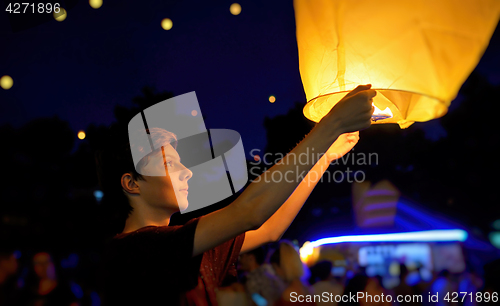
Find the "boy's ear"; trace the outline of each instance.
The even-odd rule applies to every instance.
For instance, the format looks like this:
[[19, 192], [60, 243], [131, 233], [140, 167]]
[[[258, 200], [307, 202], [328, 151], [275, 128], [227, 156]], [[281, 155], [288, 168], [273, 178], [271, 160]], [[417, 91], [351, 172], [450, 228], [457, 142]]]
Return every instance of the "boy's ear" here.
[[130, 194], [140, 194], [140, 190], [138, 185], [131, 174], [130, 173], [126, 173], [122, 175], [121, 180], [121, 184], [124, 191]]

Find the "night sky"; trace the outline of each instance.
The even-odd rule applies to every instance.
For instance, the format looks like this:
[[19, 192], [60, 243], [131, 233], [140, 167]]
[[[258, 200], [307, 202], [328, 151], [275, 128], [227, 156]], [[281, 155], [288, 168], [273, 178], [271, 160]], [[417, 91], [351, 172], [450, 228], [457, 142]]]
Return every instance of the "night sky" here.
[[[171, 91], [175, 96], [195, 90], [208, 128], [230, 128], [241, 133], [247, 153], [252, 148], [264, 148], [265, 142], [264, 117], [286, 113], [295, 101], [306, 102], [298, 69], [298, 60], [294, 29], [294, 16], [292, 2], [282, 1], [255, 1], [241, 2], [243, 13], [234, 17], [229, 11], [231, 1], [145, 1], [140, 5], [135, 1], [105, 1], [100, 9], [94, 10], [84, 1], [79, 1], [63, 22], [51, 21], [27, 30], [11, 33], [8, 20], [2, 17], [1, 26], [2, 32], [1, 75], [8, 74], [14, 79], [14, 86], [8, 91], [1, 90], [2, 112], [1, 124], [8, 123], [18, 126], [33, 118], [57, 115], [63, 120], [67, 120], [75, 131], [86, 128], [90, 123], [109, 124], [113, 121], [113, 109], [116, 104], [130, 106], [133, 97], [141, 95], [141, 87], [152, 86], [158, 91]], [[173, 28], [167, 32], [160, 25], [163, 18], [172, 18]], [[267, 100], [271, 94], [278, 98], [273, 105]]]
[[[208, 128], [232, 128], [241, 134], [247, 155], [254, 147], [263, 150], [266, 144], [264, 118], [286, 113], [297, 102], [305, 103], [305, 96], [299, 75], [293, 5], [293, 1], [240, 1], [242, 13], [234, 17], [229, 10], [232, 1], [142, 1], [105, 1], [100, 9], [92, 9], [86, 0], [67, 2], [69, 8], [66, 20], [59, 22], [52, 19], [28, 29], [18, 31], [6, 12], [2, 12], [0, 24], [2, 47], [0, 51], [0, 75], [11, 75], [15, 85], [9, 90], [0, 90], [0, 125], [10, 123], [16, 128], [34, 118], [56, 116], [69, 122], [75, 133], [92, 123], [108, 125], [114, 120], [113, 111], [115, 105], [131, 106], [133, 97], [140, 96], [143, 86], [153, 86], [157, 92], [170, 91], [176, 96], [195, 90]], [[500, 84], [500, 36], [497, 30], [477, 70], [495, 85]], [[430, 139], [446, 136], [437, 119], [432, 122], [415, 124], [411, 129], [423, 128]], [[174, 27], [167, 31], [160, 27], [162, 18], [171, 18]], [[278, 100], [273, 104], [267, 100], [271, 94]], [[450, 111], [460, 106], [457, 102], [452, 104]]]

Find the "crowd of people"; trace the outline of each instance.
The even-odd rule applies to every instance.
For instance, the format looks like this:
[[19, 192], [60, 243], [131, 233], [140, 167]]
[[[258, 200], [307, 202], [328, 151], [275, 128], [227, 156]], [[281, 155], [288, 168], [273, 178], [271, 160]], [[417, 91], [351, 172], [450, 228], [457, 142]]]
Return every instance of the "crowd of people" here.
[[[451, 273], [446, 270], [440, 271], [427, 280], [421, 275], [419, 269], [410, 270], [403, 262], [399, 267], [399, 284], [395, 286], [386, 286], [381, 275], [368, 276], [363, 268], [357, 271], [348, 270], [341, 274], [333, 273], [334, 267], [332, 261], [326, 260], [320, 261], [308, 268], [301, 260], [296, 246], [286, 241], [281, 241], [276, 248], [266, 251], [267, 247], [261, 247], [241, 255], [239, 262], [239, 282], [219, 289], [218, 296], [220, 306], [233, 305], [275, 305], [362, 305], [366, 306], [389, 305], [476, 305], [495, 303], [492, 298], [487, 302], [483, 297], [493, 297], [493, 293], [498, 291], [498, 285], [495, 277], [490, 275], [498, 272], [499, 262], [490, 263], [491, 270], [484, 273], [491, 278], [487, 283], [480, 277], [469, 269], [460, 273]], [[447, 292], [460, 294], [454, 299], [452, 294], [446, 299]], [[460, 292], [468, 292], [466, 299]], [[428, 300], [430, 296], [436, 296], [440, 298]], [[349, 298], [353, 296], [360, 297], [355, 299]], [[481, 294], [483, 299], [476, 298]]]
[[[347, 271], [341, 275], [332, 273], [333, 263], [328, 260], [319, 261], [309, 268], [302, 262], [296, 245], [287, 241], [282, 241], [276, 244], [270, 244], [262, 246], [240, 255], [238, 262], [238, 277], [230, 279], [217, 290], [217, 299], [220, 306], [230, 306], [239, 305], [243, 306], [326, 305], [358, 305], [362, 306], [391, 305], [468, 305], [496, 304], [493, 293], [498, 291], [498, 281], [495, 276], [499, 269], [500, 262], [490, 263], [486, 268], [485, 278], [480, 277], [469, 269], [459, 274], [443, 270], [427, 281], [418, 275], [418, 270], [410, 270], [404, 264], [400, 264], [399, 272], [399, 285], [392, 288], [385, 288], [381, 275], [369, 276], [362, 271]], [[89, 292], [83, 293], [81, 288], [60, 276], [61, 264], [56, 262], [48, 252], [35, 253], [25, 267], [19, 264], [19, 252], [3, 250], [0, 254], [0, 305], [28, 305], [32, 306], [55, 305], [81, 306], [86, 305], [101, 305], [98, 292], [92, 292], [93, 297], [87, 296]], [[452, 294], [448, 300], [444, 298], [448, 292], [467, 292], [471, 298], [463, 298], [463, 294], [454, 300]], [[415, 300], [398, 302], [396, 296], [423, 296], [422, 301]], [[346, 297], [357, 296], [359, 292], [364, 293], [364, 297], [354, 300]], [[439, 293], [439, 299], [430, 301], [428, 297]], [[391, 302], [387, 298], [377, 300], [376, 296], [391, 296]], [[491, 298], [488, 302], [484, 297], [487, 292]], [[475, 298], [478, 294], [482, 294], [483, 300]]]
[[64, 280], [58, 272], [60, 265], [54, 261], [52, 255], [46, 252], [39, 252], [35, 253], [25, 267], [21, 267], [18, 258], [20, 256], [18, 251], [2, 251], [0, 254], [0, 305], [30, 305], [34, 306], [51, 305], [56, 305], [79, 306], [81, 301], [80, 296], [71, 286], [70, 282]]
[[[491, 281], [485, 284], [484, 279], [469, 270], [459, 273], [450, 273], [447, 269], [435, 274], [429, 279], [425, 280], [418, 269], [411, 270], [402, 262], [399, 267], [399, 284], [395, 286], [386, 286], [381, 275], [368, 276], [363, 268], [357, 271], [348, 270], [341, 274], [333, 273], [334, 267], [332, 261], [326, 260], [320, 261], [308, 268], [300, 259], [297, 247], [288, 241], [281, 241], [278, 247], [263, 246], [241, 255], [239, 261], [239, 281], [218, 289], [218, 301], [221, 306], [232, 305], [280, 306], [285, 305], [365, 305], [369, 306], [384, 305], [477, 305], [493, 303], [493, 298], [488, 302], [484, 299], [475, 298], [477, 294], [485, 293], [492, 297], [498, 285]], [[466, 292], [470, 295], [465, 299], [463, 294], [454, 299], [452, 294], [446, 299], [447, 292]], [[499, 262], [495, 262], [493, 271], [498, 270]], [[363, 297], [354, 299], [348, 297], [357, 296], [363, 292]], [[428, 297], [439, 295], [437, 300]], [[402, 301], [398, 302], [398, 295]]]

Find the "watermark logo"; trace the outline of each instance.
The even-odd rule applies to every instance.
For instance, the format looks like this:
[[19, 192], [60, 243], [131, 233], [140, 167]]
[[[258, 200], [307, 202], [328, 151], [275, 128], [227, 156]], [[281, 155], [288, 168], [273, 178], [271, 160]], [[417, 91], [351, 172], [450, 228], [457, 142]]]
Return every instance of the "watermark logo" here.
[[246, 185], [248, 178], [248, 174], [242, 141], [238, 132], [226, 129], [206, 129], [202, 115], [195, 92], [191, 92], [158, 103], [142, 111], [131, 119], [128, 126], [130, 147], [136, 171], [142, 175], [153, 177], [168, 177], [168, 179], [160, 179], [163, 188], [173, 188], [181, 213], [189, 212], [212, 205], [233, 195]]
[[[357, 166], [378, 165], [378, 153], [349, 152], [343, 156], [330, 156], [330, 160], [329, 165], [339, 165], [344, 166], [343, 170], [328, 168], [325, 167], [324, 173], [318, 173], [318, 171], [310, 171], [300, 170], [300, 166], [307, 165], [313, 165], [323, 157], [325, 153], [318, 153], [308, 147], [306, 151], [296, 155], [292, 152], [287, 154], [275, 153], [266, 153], [261, 156], [261, 149], [252, 149], [249, 154], [255, 158], [250, 163], [249, 173], [256, 178], [251, 182], [259, 182], [263, 180], [267, 182], [277, 182], [300, 183], [309, 175], [309, 182], [323, 181], [337, 183], [345, 182], [352, 183], [365, 181], [367, 175], [361, 170], [352, 170], [351, 167], [358, 168]], [[275, 171], [269, 176], [258, 176], [262, 169], [265, 171], [273, 165], [278, 164], [284, 160], [286, 155], [289, 162], [295, 165], [295, 169], [284, 172]]]
[[13, 33], [15, 33], [33, 28], [49, 22], [60, 22], [66, 19], [67, 13], [77, 5], [78, 0], [60, 0], [56, 1], [36, 1], [26, 2], [22, 1], [16, 2], [14, 1], [4, 2], [0, 14], [3, 14], [9, 21], [10, 28]]

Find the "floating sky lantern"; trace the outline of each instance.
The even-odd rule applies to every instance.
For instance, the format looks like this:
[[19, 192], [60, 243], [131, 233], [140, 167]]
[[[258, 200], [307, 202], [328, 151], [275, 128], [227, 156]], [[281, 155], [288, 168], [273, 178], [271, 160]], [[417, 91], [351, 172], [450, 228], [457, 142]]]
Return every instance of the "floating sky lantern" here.
[[230, 9], [231, 14], [235, 15], [239, 15], [241, 13], [241, 9], [242, 9], [240, 4], [236, 3], [232, 3], [234, 4], [231, 4]]
[[80, 130], [77, 135], [77, 137], [81, 140], [85, 139], [86, 135], [86, 133], [82, 130]]
[[101, 0], [89, 0], [89, 4], [92, 8], [97, 9], [101, 7], [103, 3], [103, 1]]
[[173, 27], [173, 23], [171, 19], [167, 18], [164, 18], [163, 20], [162, 18], [161, 25], [164, 30], [169, 30]]
[[405, 1], [399, 0], [365, 1], [360, 0], [294, 0], [300, 73], [308, 102], [304, 108], [304, 115], [317, 123], [349, 91], [362, 84], [372, 84], [372, 88], [378, 91], [373, 101], [375, 108], [374, 123], [397, 123], [404, 129], [416, 121], [422, 122], [443, 116], [462, 85], [479, 61], [487, 46], [500, 17], [500, 0], [438, 0]]
[[10, 89], [13, 85], [13, 79], [9, 75], [5, 75], [0, 78], [0, 87], [1, 87], [6, 90]]
[[65, 20], [67, 16], [67, 11], [63, 8], [59, 8], [58, 12], [57, 13], [54, 9], [53, 16], [57, 21], [61, 22]]

